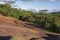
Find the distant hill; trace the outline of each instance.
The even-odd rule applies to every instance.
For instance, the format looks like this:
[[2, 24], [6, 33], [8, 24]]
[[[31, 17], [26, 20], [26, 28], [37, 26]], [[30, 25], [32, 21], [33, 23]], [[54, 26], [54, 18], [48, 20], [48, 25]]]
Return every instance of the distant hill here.
[[60, 14], [60, 11], [56, 12], [52, 12], [51, 14]]

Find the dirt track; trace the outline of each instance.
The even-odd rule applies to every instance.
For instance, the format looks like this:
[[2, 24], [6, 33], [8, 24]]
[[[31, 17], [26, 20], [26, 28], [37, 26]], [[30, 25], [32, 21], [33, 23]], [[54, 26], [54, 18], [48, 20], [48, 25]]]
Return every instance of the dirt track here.
[[[35, 26], [29, 23], [26, 23], [27, 22], [20, 21], [16, 19], [11, 18], [3, 16], [2, 15], [0, 16], [0, 40], [1, 40], [2, 37], [5, 40], [4, 38], [8, 39], [7, 38], [10, 38], [10, 36], [12, 37], [12, 40], [17, 40], [18, 39], [18, 40], [30, 40], [31, 38], [38, 38], [38, 40], [60, 40], [60, 34], [50, 33], [49, 32], [46, 32], [42, 30], [41, 29], [35, 28]], [[4, 17], [4, 20], [3, 20]], [[6, 37], [8, 37], [6, 38]]]

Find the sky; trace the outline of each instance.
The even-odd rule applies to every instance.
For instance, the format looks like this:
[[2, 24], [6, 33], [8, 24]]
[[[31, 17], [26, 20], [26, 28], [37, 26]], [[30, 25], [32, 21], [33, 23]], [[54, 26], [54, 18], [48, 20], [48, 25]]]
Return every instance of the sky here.
[[[51, 11], [54, 10], [60, 10], [60, 0], [12, 0], [17, 2], [14, 4], [15, 7], [27, 10], [30, 9], [42, 10], [46, 9]], [[0, 3], [1, 3], [1, 2], [0, 1]]]

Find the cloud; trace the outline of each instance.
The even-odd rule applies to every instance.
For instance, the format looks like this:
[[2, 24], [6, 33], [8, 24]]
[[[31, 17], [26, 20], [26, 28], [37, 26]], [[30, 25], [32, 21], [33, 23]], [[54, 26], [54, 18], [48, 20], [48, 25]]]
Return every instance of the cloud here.
[[14, 0], [0, 0], [1, 1], [5, 2], [4, 1], [6, 2], [7, 1], [16, 1]]
[[31, 2], [35, 0], [19, 0], [22, 1], [27, 2]]
[[58, 0], [51, 0], [52, 2], [56, 2]]
[[19, 0], [21, 1], [30, 2], [35, 1], [42, 2], [46, 0], [44, 0]]
[[1, 1], [10, 1], [8, 0], [0, 0]]
[[14, 4], [16, 2], [12, 0], [0, 0], [0, 2], [6, 2], [4, 3]]
[[43, 2], [47, 0], [38, 0], [39, 2]]

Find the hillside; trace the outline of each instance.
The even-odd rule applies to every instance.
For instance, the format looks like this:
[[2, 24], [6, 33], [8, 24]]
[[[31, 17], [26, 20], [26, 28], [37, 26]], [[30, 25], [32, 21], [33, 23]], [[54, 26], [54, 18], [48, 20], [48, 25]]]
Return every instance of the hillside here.
[[[52, 40], [53, 39], [53, 40], [57, 40], [58, 37], [58, 40], [60, 40], [60, 37], [58, 36], [60, 34], [56, 35], [56, 34], [51, 34], [52, 33], [44, 32], [43, 30], [39, 29], [38, 28], [35, 28], [35, 26], [32, 24], [27, 22], [24, 22], [20, 20], [17, 20], [17, 19], [11, 17], [7, 17], [2, 15], [0, 15], [0, 37], [2, 37], [2, 38], [0, 38], [0, 39], [2, 39], [2, 40], [4, 39], [5, 40], [8, 38], [9, 35], [11, 37], [12, 37], [11, 40], [31, 40], [31, 38], [38, 39], [38, 40], [45, 40], [45, 37], [47, 37], [47, 39], [46, 40]], [[8, 37], [6, 38], [6, 36]], [[50, 37], [49, 37], [50, 36]], [[3, 39], [2, 38], [3, 38]], [[5, 38], [5, 39], [4, 39]], [[55, 39], [56, 38], [56, 39]]]
[[[36, 29], [32, 27], [32, 24], [30, 27], [30, 24], [29, 26], [27, 22], [23, 22], [14, 18], [8, 17], [7, 17], [0, 15], [0, 36], [21, 36], [22, 40], [23, 40], [23, 37], [24, 39], [25, 40], [26, 40], [33, 37], [38, 37], [40, 35], [39, 32], [40, 31], [34, 30]], [[31, 27], [33, 28], [30, 28]], [[42, 34], [42, 31], [41, 32]], [[25, 39], [24, 37], [25, 36]], [[28, 37], [28, 38], [27, 39], [27, 37]]]
[[[27, 10], [22, 10], [22, 9], [15, 8], [8, 4], [0, 4], [0, 14], [4, 15], [4, 16], [9, 16], [5, 19], [4, 20], [1, 20], [1, 23], [7, 23], [7, 24], [10, 23], [10, 24], [14, 24], [14, 25], [17, 24], [18, 25], [18, 24], [20, 25], [21, 24], [22, 24], [21, 26], [23, 25], [24, 22], [23, 23], [21, 22], [21, 19], [22, 21], [29, 22], [29, 24], [32, 23], [37, 26], [34, 26], [50, 31], [50, 32], [60, 33], [60, 12], [52, 12], [52, 13], [49, 13], [48, 12], [46, 13], [47, 10], [39, 10], [39, 12], [37, 13], [36, 12], [28, 11]], [[52, 13], [54, 13], [53, 15]], [[13, 19], [11, 17], [13, 17]], [[5, 20], [7, 20], [7, 22]], [[20, 20], [19, 22], [18, 20]], [[17, 19], [19, 19], [17, 20]], [[19, 24], [19, 23], [21, 23]], [[4, 18], [4, 17], [3, 17]], [[15, 19], [16, 18], [16, 19]], [[14, 19], [14, 20], [13, 20]], [[25, 25], [25, 24], [24, 25]]]

